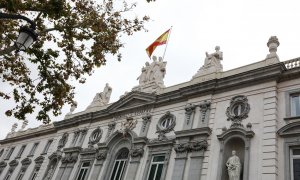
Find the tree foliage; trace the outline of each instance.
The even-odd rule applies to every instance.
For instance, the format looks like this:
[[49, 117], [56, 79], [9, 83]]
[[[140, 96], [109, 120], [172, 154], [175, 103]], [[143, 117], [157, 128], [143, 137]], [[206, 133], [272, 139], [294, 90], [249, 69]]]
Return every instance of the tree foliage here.
[[[115, 55], [120, 61], [121, 57], [119, 50], [123, 45], [120, 38], [122, 34], [131, 35], [136, 32], [144, 29], [144, 23], [148, 20], [147, 16], [140, 18], [131, 18], [126, 14], [135, 7], [135, 4], [128, 4], [125, 2], [109, 0], [5, 0], [0, 0], [0, 12], [23, 15], [34, 20], [37, 26], [38, 40], [29, 48], [24, 52], [16, 53], [16, 51], [0, 56], [0, 77], [3, 83], [9, 84], [13, 88], [13, 92], [5, 92], [0, 86], [0, 97], [7, 99], [13, 98], [16, 103], [15, 107], [6, 111], [6, 115], [15, 117], [18, 119], [25, 119], [27, 114], [35, 111], [38, 106], [37, 120], [41, 120], [45, 123], [51, 122], [48, 114], [59, 115], [64, 104], [74, 104], [74, 88], [70, 83], [70, 79], [75, 79], [81, 83], [85, 82], [85, 76], [93, 74], [93, 69], [105, 64], [107, 59], [108, 54]], [[13, 46], [14, 42], [18, 37], [20, 26], [29, 24], [21, 20], [16, 20], [0, 19], [0, 51], [3, 51]]]

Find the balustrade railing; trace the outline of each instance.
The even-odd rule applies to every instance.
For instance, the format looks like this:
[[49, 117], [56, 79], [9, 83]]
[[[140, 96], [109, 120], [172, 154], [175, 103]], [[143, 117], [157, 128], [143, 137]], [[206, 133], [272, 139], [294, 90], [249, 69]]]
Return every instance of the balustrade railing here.
[[300, 58], [297, 58], [289, 60], [283, 62], [287, 69], [291, 69], [295, 68], [300, 67]]

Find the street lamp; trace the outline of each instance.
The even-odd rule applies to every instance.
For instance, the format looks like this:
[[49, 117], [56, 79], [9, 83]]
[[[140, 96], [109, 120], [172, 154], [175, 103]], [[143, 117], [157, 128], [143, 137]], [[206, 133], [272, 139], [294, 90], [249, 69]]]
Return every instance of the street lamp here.
[[38, 36], [36, 32], [32, 29], [25, 26], [23, 26], [20, 28], [19, 35], [16, 42], [15, 41], [15, 46], [16, 46], [18, 50], [23, 50], [23, 51], [27, 49], [34, 41], [36, 41]]
[[19, 33], [19, 35], [15, 43], [15, 47], [19, 50], [23, 50], [22, 51], [26, 50], [29, 46], [33, 44], [33, 42], [37, 40], [38, 34], [34, 31], [36, 30], [36, 26], [35, 22], [24, 16], [20, 15], [11, 14], [1, 13], [0, 11], [0, 19], [21, 19], [26, 21], [31, 24], [30, 27], [24, 26], [21, 27]]

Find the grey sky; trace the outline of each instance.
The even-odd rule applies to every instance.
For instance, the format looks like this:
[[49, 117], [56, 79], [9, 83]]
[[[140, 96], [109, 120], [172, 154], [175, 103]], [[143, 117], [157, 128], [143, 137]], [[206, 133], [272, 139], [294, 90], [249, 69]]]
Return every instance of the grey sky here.
[[[172, 26], [173, 26], [165, 58], [167, 62], [166, 76], [164, 80], [166, 86], [170, 86], [190, 80], [197, 71], [203, 64], [206, 51], [210, 53], [214, 52], [214, 46], [219, 45], [223, 54], [223, 63], [224, 71], [259, 61], [264, 59], [268, 53], [268, 49], [266, 44], [270, 36], [276, 35], [279, 39], [280, 45], [278, 49], [278, 54], [281, 61], [299, 57], [300, 25], [299, 0], [225, 0], [157, 0], [156, 2], [148, 4], [143, 0], [138, 0], [138, 5], [132, 13], [141, 16], [144, 14], [151, 16], [151, 21], [145, 25], [149, 32], [141, 32], [129, 37], [124, 37], [125, 47], [121, 51], [123, 54], [123, 59], [120, 63], [114, 58], [107, 62], [107, 65], [95, 70], [93, 76], [89, 77], [86, 84], [77, 86], [75, 99], [78, 103], [78, 107], [75, 112], [83, 111], [91, 102], [96, 93], [103, 90], [105, 83], [109, 83], [113, 89], [111, 98], [111, 102], [116, 102], [125, 91], [129, 91], [138, 84], [137, 78], [140, 74], [142, 66], [149, 60], [145, 50], [156, 38]], [[0, 139], [3, 139], [10, 130], [13, 123], [17, 122], [17, 120], [4, 116], [4, 110], [12, 103], [5, 102], [1, 102], [0, 113]], [[41, 124], [32, 116], [28, 118], [29, 122], [29, 127], [35, 127]], [[64, 116], [69, 110], [70, 106], [66, 106], [63, 110], [63, 115], [59, 117], [54, 118], [55, 121], [62, 120]], [[153, 54], [161, 57], [165, 46], [160, 46]], [[21, 125], [19, 122], [19, 129]]]

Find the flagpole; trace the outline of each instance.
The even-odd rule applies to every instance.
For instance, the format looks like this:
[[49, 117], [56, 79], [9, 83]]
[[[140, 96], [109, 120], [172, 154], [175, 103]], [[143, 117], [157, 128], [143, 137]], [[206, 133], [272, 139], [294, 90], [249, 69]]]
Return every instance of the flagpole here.
[[165, 49], [163, 55], [163, 61], [165, 56], [166, 50], [168, 45], [169, 39], [171, 35], [172, 27], [174, 26], [171, 26], [169, 35], [168, 36]]

